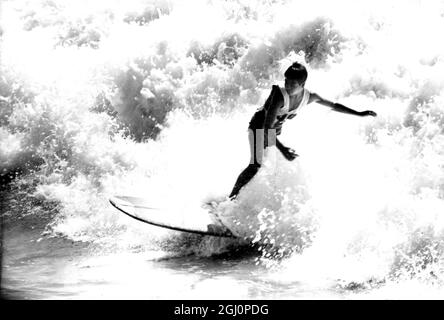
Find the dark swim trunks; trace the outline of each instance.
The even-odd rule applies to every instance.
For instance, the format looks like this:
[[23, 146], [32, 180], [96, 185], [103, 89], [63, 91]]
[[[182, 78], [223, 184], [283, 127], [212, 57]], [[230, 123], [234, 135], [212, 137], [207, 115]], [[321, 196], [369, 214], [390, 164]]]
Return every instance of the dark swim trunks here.
[[[256, 111], [252, 117], [249, 123], [249, 129], [253, 129], [264, 128], [266, 113], [270, 105], [273, 101], [275, 99], [283, 98], [280, 88], [276, 85], [272, 85], [272, 90], [263, 107]], [[276, 135], [279, 135], [281, 132], [283, 122], [286, 120], [287, 116], [277, 116], [276, 120], [277, 120], [273, 127], [276, 131]]]

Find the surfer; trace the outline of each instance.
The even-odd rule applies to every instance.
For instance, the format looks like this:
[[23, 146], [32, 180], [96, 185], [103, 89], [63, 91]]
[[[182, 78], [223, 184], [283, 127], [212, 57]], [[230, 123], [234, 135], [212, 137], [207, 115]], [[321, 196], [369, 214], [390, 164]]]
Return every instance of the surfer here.
[[263, 160], [264, 150], [268, 147], [275, 146], [287, 160], [292, 161], [299, 155], [292, 149], [283, 145], [276, 137], [280, 135], [283, 123], [288, 119], [292, 119], [305, 105], [315, 102], [328, 107], [338, 112], [359, 116], [374, 116], [378, 115], [373, 111], [368, 110], [364, 111], [357, 111], [349, 108], [341, 104], [332, 102], [304, 88], [308, 73], [306, 69], [302, 64], [295, 62], [284, 72], [285, 80], [284, 88], [273, 84], [271, 92], [265, 103], [253, 116], [250, 121], [248, 129], [251, 159], [250, 157], [250, 163], [240, 174], [229, 196], [231, 200], [235, 199], [243, 186], [244, 186], [254, 177], [261, 167]]

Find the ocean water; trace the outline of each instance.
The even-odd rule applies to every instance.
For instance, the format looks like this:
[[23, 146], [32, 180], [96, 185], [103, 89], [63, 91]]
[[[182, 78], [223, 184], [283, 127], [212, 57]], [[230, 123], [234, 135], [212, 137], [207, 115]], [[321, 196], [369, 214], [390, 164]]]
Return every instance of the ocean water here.
[[[1, 288], [3, 297], [17, 299], [440, 299], [444, 298], [444, 47], [439, 35], [444, 26], [444, 3], [440, 1], [285, 1], [135, 0], [131, 1], [5, 0], [0, 3], [0, 128]], [[249, 158], [247, 127], [250, 117], [265, 101], [273, 84], [283, 81], [283, 72], [294, 60], [306, 64], [309, 74], [305, 88], [358, 110], [375, 110], [379, 117], [356, 117], [335, 112], [313, 103], [284, 125], [281, 140], [301, 156], [291, 163], [270, 148], [264, 167], [233, 203], [224, 200]], [[208, 200], [219, 201], [218, 214], [225, 225], [240, 238], [231, 239], [189, 234], [163, 229], [138, 222], [118, 212], [107, 200], [111, 195], [127, 195], [151, 198], [155, 204], [199, 209]]]

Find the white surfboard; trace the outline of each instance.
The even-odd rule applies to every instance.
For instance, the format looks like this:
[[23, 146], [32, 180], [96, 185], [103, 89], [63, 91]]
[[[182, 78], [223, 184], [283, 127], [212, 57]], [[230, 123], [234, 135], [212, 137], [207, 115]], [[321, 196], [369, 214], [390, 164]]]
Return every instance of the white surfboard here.
[[109, 199], [110, 203], [116, 208], [122, 212], [135, 219], [146, 223], [161, 227], [179, 231], [222, 237], [235, 237], [219, 220], [215, 214], [209, 209], [200, 208], [187, 213], [187, 210], [182, 210], [178, 209], [153, 207], [150, 203], [148, 199], [126, 196], [114, 196]]

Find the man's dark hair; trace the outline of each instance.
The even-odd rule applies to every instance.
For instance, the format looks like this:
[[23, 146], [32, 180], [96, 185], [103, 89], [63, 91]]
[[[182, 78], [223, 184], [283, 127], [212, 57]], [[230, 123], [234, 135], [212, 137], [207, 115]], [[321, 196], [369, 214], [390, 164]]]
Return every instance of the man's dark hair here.
[[295, 62], [285, 71], [284, 76], [287, 78], [292, 80], [296, 80], [300, 83], [304, 83], [308, 77], [308, 73], [305, 67], [301, 64], [297, 62]]

